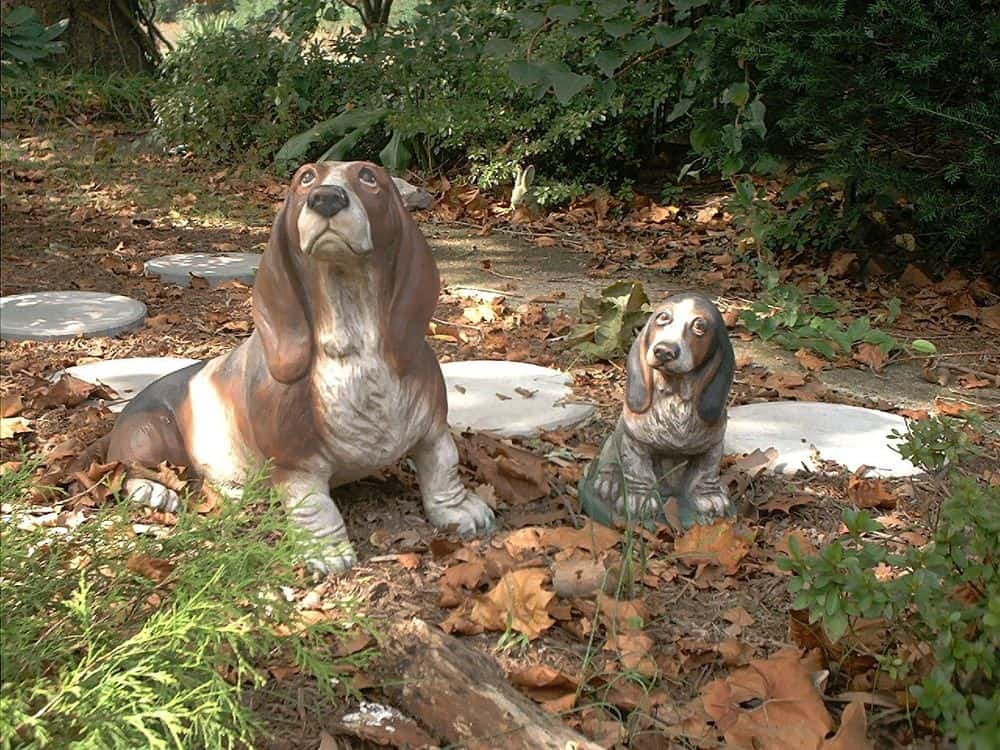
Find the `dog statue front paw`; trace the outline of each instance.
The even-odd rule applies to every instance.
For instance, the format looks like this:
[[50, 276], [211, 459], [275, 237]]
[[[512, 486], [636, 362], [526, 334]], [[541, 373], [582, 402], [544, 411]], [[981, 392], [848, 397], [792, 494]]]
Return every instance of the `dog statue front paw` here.
[[350, 541], [344, 540], [327, 545], [326, 549], [318, 550], [318, 554], [310, 557], [307, 561], [308, 567], [321, 575], [338, 574], [348, 571], [356, 564], [358, 559], [356, 551]]
[[725, 492], [721, 490], [694, 495], [686, 500], [680, 502], [682, 520], [686, 528], [695, 524], [709, 524], [720, 518], [734, 517], [736, 514], [734, 505]]
[[432, 525], [440, 528], [454, 526], [462, 537], [484, 536], [494, 530], [496, 523], [494, 513], [484, 500], [474, 493], [465, 491], [457, 499], [440, 502], [433, 499], [425, 503], [425, 512]]
[[124, 489], [130, 501], [145, 505], [154, 509], [172, 513], [176, 512], [180, 509], [181, 503], [178, 493], [162, 484], [148, 479], [139, 478], [125, 480]]

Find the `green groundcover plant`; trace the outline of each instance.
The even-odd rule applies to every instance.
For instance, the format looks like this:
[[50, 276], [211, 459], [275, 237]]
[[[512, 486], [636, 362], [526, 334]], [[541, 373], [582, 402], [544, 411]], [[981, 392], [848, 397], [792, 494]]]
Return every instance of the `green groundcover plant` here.
[[[1000, 746], [1000, 585], [1000, 489], [961, 469], [978, 451], [967, 435], [968, 427], [959, 420], [943, 417], [914, 422], [898, 446], [902, 455], [929, 471], [937, 479], [941, 501], [931, 543], [921, 547], [903, 546], [904, 552], [893, 552], [885, 543], [892, 533], [864, 510], [844, 511], [847, 535], [822, 548], [816, 556], [805, 556], [797, 552], [782, 565], [794, 573], [789, 587], [794, 597], [793, 608], [808, 610], [811, 622], [820, 621], [834, 642], [849, 633], [859, 618], [883, 618], [893, 639], [877, 658], [883, 669], [908, 683], [921, 711], [936, 722], [944, 735], [955, 740], [962, 750], [989, 750]], [[930, 646], [930, 665], [916, 664], [912, 657], [914, 644]], [[891, 566], [898, 574], [880, 581], [875, 572], [881, 566]]]
[[[289, 532], [280, 504], [259, 480], [250, 484], [241, 501], [224, 505], [217, 515], [181, 514], [177, 526], [164, 535], [135, 532], [127, 506], [112, 506], [71, 529], [23, 528], [16, 508], [30, 480], [30, 468], [0, 476], [4, 509], [16, 509], [4, 522], [0, 582], [2, 586], [2, 687], [0, 691], [0, 748], [231, 748], [251, 745], [265, 733], [260, 715], [250, 705], [287, 700], [269, 679], [265, 666], [277, 663], [297, 666], [325, 697], [343, 690], [345, 661], [336, 655], [341, 635], [365, 624], [345, 601], [338, 619], [304, 627], [282, 589], [298, 583], [294, 566], [303, 554], [303, 542]], [[368, 655], [349, 657], [357, 663]]]

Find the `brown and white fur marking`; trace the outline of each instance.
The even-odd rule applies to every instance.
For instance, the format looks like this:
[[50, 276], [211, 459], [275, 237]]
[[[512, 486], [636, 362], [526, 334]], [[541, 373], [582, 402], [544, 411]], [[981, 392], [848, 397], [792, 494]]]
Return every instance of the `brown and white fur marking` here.
[[[291, 518], [320, 541], [321, 554], [310, 562], [321, 571], [342, 571], [357, 561], [340, 512], [329, 495], [329, 487], [355, 481], [408, 455], [415, 461], [426, 515], [437, 526], [454, 525], [465, 536], [493, 528], [493, 511], [459, 482], [457, 451], [447, 425], [447, 404], [441, 369], [423, 336], [439, 295], [439, 278], [432, 256], [387, 173], [373, 164], [357, 162], [307, 165], [298, 170], [275, 224], [254, 288], [255, 333], [233, 352], [168, 375], [146, 388], [123, 411], [111, 435], [109, 458], [153, 467], [164, 460], [190, 469], [221, 488], [238, 488], [251, 471], [269, 461], [273, 466], [271, 481], [283, 492]], [[125, 487], [134, 499], [173, 510], [179, 505], [177, 494], [150, 479], [129, 478]]]
[[595, 498], [597, 506], [608, 508], [619, 518], [647, 521], [663, 515], [663, 501], [669, 497], [677, 497], [681, 519], [685, 526], [733, 513], [732, 505], [718, 479], [726, 424], [726, 407], [734, 373], [735, 359], [722, 316], [705, 295], [690, 293], [672, 296], [656, 308], [630, 350], [627, 365], [627, 399], [617, 425], [581, 485], [581, 498]]

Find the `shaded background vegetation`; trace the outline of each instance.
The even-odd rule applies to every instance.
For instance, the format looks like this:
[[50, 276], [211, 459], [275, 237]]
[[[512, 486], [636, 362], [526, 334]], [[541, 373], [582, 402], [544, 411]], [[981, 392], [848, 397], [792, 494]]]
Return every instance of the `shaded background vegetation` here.
[[[897, 251], [970, 258], [986, 253], [998, 228], [1000, 153], [1000, 15], [995, 4], [971, 0], [870, 2], [691, 0], [665, 2], [441, 0], [437, 2], [236, 0], [200, 3], [173, 0], [159, 5], [159, 21], [184, 27], [176, 49], [165, 54], [152, 101], [157, 136], [165, 147], [188, 149], [209, 160], [271, 162], [288, 139], [319, 124], [312, 137], [280, 155], [278, 170], [321, 155], [345, 137], [334, 155], [384, 160], [393, 170], [467, 174], [486, 189], [510, 183], [517, 165], [534, 164], [539, 175], [535, 191], [542, 204], [563, 204], [599, 185], [625, 194], [635, 189], [668, 199], [686, 182], [722, 176], [738, 186], [733, 206], [767, 249], [851, 250], [906, 234]], [[11, 117], [45, 105], [48, 88], [4, 82]], [[323, 124], [340, 114], [358, 110], [375, 113], [360, 126]], [[54, 22], [60, 3], [42, 1], [44, 21]], [[98, 53], [89, 57], [90, 68], [119, 68]], [[140, 27], [154, 10], [133, 2]], [[71, 22], [69, 61], [84, 69], [74, 54]]]

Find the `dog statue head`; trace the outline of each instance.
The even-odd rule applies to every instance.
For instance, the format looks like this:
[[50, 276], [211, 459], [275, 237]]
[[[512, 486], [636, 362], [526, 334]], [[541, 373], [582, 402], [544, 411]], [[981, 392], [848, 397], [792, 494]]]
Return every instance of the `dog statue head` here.
[[656, 307], [630, 349], [627, 364], [627, 407], [635, 414], [645, 413], [653, 403], [655, 374], [669, 381], [681, 378], [694, 378], [694, 396], [698, 413], [702, 420], [711, 424], [717, 422], [724, 412], [735, 369], [735, 356], [721, 314], [709, 298], [699, 293], [682, 293], [670, 297]]
[[283, 205], [275, 219], [268, 247], [263, 256], [254, 286], [254, 318], [271, 376], [287, 384], [301, 378], [310, 370], [315, 348], [314, 321], [305, 281], [319, 274], [330, 274], [338, 268], [367, 264], [373, 265], [378, 287], [383, 356], [401, 376], [409, 370], [424, 343], [424, 336], [439, 295], [440, 279], [430, 249], [406, 208], [390, 176], [381, 167], [367, 162], [322, 162], [302, 166], [293, 177]]

